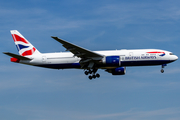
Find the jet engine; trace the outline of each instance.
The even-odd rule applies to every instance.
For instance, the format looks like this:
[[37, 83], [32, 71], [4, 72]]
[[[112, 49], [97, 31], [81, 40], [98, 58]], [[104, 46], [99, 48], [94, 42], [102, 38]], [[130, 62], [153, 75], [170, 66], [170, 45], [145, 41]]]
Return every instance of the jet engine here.
[[102, 59], [102, 63], [107, 65], [110, 66], [120, 66], [120, 56], [107, 56]]
[[111, 69], [107, 69], [106, 71], [110, 73], [112, 73], [112, 75], [125, 75], [126, 71], [126, 67], [117, 67], [119, 68]]

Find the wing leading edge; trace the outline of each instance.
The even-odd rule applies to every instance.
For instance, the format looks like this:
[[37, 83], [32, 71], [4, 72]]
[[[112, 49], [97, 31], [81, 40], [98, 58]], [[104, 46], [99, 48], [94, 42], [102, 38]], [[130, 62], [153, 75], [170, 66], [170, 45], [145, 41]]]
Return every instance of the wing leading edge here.
[[67, 50], [68, 51], [72, 52], [75, 56], [85, 59], [99, 60], [103, 58], [105, 56], [102, 55], [89, 50], [78, 46], [74, 44], [68, 42], [57, 37], [52, 36], [52, 38], [61, 43], [63, 47], [64, 46]]

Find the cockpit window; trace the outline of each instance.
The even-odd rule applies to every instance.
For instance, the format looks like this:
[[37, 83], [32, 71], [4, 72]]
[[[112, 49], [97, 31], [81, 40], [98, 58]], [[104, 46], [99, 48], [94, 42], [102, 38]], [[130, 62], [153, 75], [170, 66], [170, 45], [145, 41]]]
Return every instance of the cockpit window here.
[[169, 55], [173, 55], [173, 53], [169, 53]]

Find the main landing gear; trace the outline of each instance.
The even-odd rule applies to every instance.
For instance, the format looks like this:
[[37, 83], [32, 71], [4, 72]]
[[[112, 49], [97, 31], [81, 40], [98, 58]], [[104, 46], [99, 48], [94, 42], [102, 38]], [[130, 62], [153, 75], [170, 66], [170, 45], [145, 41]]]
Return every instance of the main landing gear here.
[[162, 66], [161, 73], [164, 73], [164, 69], [163, 69], [166, 65], [167, 67], [167, 64], [163, 64]]
[[90, 77], [88, 77], [91, 81], [92, 79], [92, 78], [96, 79], [94, 78], [99, 78], [101, 76], [97, 73], [96, 75], [97, 69], [93, 69], [91, 70], [90, 68], [88, 71], [87, 69], [84, 73], [86, 74], [84, 75], [93, 74], [88, 76]]

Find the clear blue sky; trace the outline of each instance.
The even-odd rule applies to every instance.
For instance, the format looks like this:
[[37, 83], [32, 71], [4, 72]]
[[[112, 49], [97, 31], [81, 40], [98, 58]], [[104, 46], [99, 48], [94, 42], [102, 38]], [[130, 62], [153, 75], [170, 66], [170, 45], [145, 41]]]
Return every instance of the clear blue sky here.
[[[102, 75], [99, 79], [90, 81], [84, 74], [82, 70], [55, 70], [35, 67], [18, 64], [10, 62], [9, 57], [0, 53], [0, 119], [3, 120], [180, 120], [180, 64], [179, 60], [165, 67], [165, 73], [160, 73], [161, 66], [141, 67], [128, 67], [126, 76], [114, 76], [102, 70], [97, 71]], [[7, 0], [0, 0], [0, 41], [1, 45], [0, 52], [9, 52], [18, 53], [13, 41], [12, 37], [9, 31], [15, 29], [22, 33], [41, 53], [65, 51], [65, 49], [56, 41], [49, 36], [56, 36], [91, 50], [133, 49], [156, 48], [170, 51], [180, 57], [180, 0], [152, 0], [148, 1], [142, 0], [67, 0]]]

